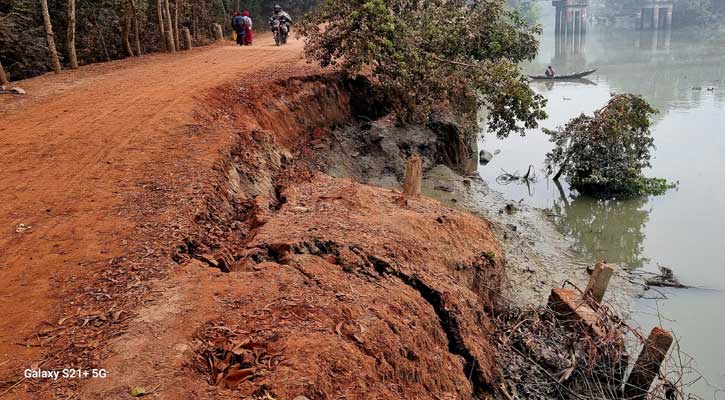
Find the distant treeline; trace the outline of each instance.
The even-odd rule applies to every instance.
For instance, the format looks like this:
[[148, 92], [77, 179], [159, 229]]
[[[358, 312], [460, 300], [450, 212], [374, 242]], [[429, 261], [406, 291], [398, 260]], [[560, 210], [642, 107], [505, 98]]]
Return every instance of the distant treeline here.
[[[314, 7], [317, 0], [0, 0], [0, 68], [4, 68], [11, 81], [35, 76], [54, 69], [44, 26], [42, 4], [47, 1], [47, 9], [59, 60], [63, 68], [74, 65], [69, 44], [74, 41], [77, 63], [81, 65], [123, 58], [168, 49], [161, 30], [171, 31], [176, 47], [180, 47], [178, 31], [189, 28], [194, 44], [205, 44], [214, 38], [214, 24], [219, 22], [227, 33], [231, 14], [234, 10], [250, 10], [252, 17], [261, 20], [256, 25], [257, 30], [264, 30], [266, 25], [260, 22], [271, 14], [273, 5], [280, 4], [293, 14], [299, 14]], [[75, 38], [69, 36], [69, 27], [73, 25], [71, 4], [75, 9]]]

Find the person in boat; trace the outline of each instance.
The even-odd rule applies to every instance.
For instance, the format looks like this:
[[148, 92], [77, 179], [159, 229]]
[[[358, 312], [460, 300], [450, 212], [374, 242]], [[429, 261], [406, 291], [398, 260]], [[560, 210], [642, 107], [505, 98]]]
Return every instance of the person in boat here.
[[555, 76], [555, 72], [552, 66], [550, 64], [545, 71], [545, 76], [549, 78], [553, 78]]
[[244, 42], [245, 45], [252, 45], [253, 35], [253, 30], [252, 21], [249, 11], [246, 10], [242, 12], [242, 19], [244, 31], [245, 31]]

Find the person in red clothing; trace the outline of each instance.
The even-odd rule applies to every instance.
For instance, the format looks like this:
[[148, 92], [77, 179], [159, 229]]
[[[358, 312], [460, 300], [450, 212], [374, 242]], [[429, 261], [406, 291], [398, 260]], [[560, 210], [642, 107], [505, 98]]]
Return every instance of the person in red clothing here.
[[245, 40], [245, 45], [252, 45], [253, 36], [253, 32], [252, 19], [251, 20], [249, 11], [244, 10], [242, 14], [244, 22], [245, 35], [244, 42]]

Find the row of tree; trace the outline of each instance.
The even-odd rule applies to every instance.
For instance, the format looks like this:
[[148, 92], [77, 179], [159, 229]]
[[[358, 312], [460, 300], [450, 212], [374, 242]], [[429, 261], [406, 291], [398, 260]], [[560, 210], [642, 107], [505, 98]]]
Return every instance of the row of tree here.
[[[227, 32], [232, 11], [246, 9], [259, 19], [270, 14], [276, 0], [0, 0], [0, 80], [6, 80], [4, 70], [10, 79], [21, 79], [44, 73], [51, 70], [58, 72], [62, 68], [76, 68], [80, 65], [106, 61], [158, 51], [175, 51], [184, 46], [183, 33], [187, 28], [194, 43], [203, 44], [215, 38], [214, 24], [220, 24]], [[295, 14], [313, 8], [316, 0], [288, 0], [280, 3]]]

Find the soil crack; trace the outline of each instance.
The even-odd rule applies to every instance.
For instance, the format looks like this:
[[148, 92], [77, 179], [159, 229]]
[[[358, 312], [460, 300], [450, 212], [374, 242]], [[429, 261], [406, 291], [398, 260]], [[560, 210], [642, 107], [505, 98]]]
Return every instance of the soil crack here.
[[[486, 375], [478, 359], [466, 345], [463, 336], [460, 322], [446, 301], [443, 293], [430, 286], [417, 276], [407, 274], [393, 267], [391, 263], [368, 253], [356, 246], [347, 245], [325, 240], [316, 239], [292, 244], [271, 244], [259, 247], [266, 256], [262, 258], [266, 261], [272, 261], [282, 265], [291, 265], [297, 263], [291, 262], [290, 255], [302, 255], [306, 254], [324, 258], [333, 255], [336, 263], [341, 266], [343, 271], [350, 273], [361, 273], [372, 276], [358, 265], [351, 265], [341, 254], [347, 251], [360, 257], [367, 267], [371, 267], [380, 276], [392, 276], [416, 291], [434, 310], [447, 339], [449, 352], [464, 359], [464, 374], [471, 384], [473, 389], [473, 396], [479, 396], [496, 392], [489, 382], [487, 382]], [[297, 268], [307, 278], [319, 283], [315, 277], [304, 271]]]

